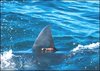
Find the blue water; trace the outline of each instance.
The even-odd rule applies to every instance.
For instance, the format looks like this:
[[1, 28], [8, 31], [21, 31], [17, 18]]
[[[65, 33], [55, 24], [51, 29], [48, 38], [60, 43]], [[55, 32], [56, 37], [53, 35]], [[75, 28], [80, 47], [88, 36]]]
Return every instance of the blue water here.
[[[0, 17], [1, 25], [1, 51], [4, 52], [11, 50], [14, 52], [19, 51], [23, 52], [27, 51], [31, 49], [36, 38], [40, 32], [46, 25], [50, 25], [51, 26], [52, 34], [54, 39], [55, 47], [60, 51], [64, 51], [71, 52], [75, 47], [76, 49], [79, 45], [83, 45], [81, 46], [83, 54], [82, 55], [81, 51], [77, 52], [77, 55], [69, 59], [66, 59], [66, 62], [72, 62], [68, 64], [65, 63], [65, 61], [58, 65], [54, 65], [50, 67], [53, 69], [58, 70], [66, 70], [91, 69], [95, 70], [99, 69], [99, 56], [98, 51], [99, 53], [99, 48], [98, 43], [100, 43], [99, 38], [99, 26], [100, 28], [99, 21], [99, 2], [97, 1], [36, 1], [27, 1], [23, 2], [19, 1], [15, 1], [11, 2], [12, 1], [8, 1], [4, 2], [0, 2], [1, 4], [1, 19]], [[83, 58], [81, 62], [79, 63], [78, 59], [81, 59], [79, 58]], [[92, 50], [92, 54], [91, 52]], [[91, 62], [92, 60], [92, 64]]]

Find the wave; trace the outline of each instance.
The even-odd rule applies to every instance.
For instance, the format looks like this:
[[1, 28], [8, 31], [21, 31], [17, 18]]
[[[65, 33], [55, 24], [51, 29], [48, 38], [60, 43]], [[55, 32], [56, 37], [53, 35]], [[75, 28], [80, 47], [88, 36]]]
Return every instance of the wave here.
[[100, 43], [100, 42], [96, 42], [98, 43], [94, 43], [87, 45], [80, 45], [80, 44], [75, 48], [71, 51], [73, 52], [77, 52], [83, 50], [87, 50], [85, 49], [90, 50], [99, 49]]
[[2, 70], [7, 70], [5, 69], [10, 70], [15, 70], [15, 65], [16, 65], [14, 61], [13, 62], [12, 58], [14, 55], [13, 53], [12, 55], [12, 50], [7, 51], [3, 52], [3, 54], [0, 54], [1, 59], [0, 57], [1, 60], [0, 61], [1, 65], [0, 63], [1, 69]]

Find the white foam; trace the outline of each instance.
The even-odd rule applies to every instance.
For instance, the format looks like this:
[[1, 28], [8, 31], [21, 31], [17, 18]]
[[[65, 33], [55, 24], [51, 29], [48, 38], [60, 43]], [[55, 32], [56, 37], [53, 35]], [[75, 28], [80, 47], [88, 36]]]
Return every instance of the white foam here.
[[80, 44], [75, 48], [71, 51], [74, 52], [86, 49], [90, 49], [90, 50], [94, 49], [99, 48], [100, 42], [96, 42], [98, 43], [94, 43], [87, 45], [80, 45]]
[[15, 64], [12, 60], [12, 55], [13, 57], [12, 50], [8, 50], [10, 51], [6, 51], [2, 54], [0, 54], [1, 58], [1, 63], [0, 67], [1, 65], [1, 70], [7, 70], [5, 69], [9, 70], [10, 68], [10, 70], [15, 68]]

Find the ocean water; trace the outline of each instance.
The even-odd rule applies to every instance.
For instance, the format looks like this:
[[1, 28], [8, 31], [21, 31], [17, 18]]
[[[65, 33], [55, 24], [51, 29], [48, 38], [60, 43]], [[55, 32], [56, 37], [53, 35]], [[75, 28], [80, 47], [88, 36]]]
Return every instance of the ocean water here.
[[[2, 1], [0, 2], [1, 6], [1, 13], [0, 11], [1, 17], [0, 19], [1, 23], [1, 46], [0, 44], [1, 50], [1, 54], [0, 52], [1, 57], [0, 62], [1, 60], [0, 66], [1, 64], [1, 70], [99, 70], [99, 43], [100, 45], [99, 36], [99, 26], [100, 28], [99, 21], [99, 1], [53, 1], [44, 1], [40, 1]], [[52, 34], [54, 41], [55, 46], [56, 48], [59, 52], [53, 53], [55, 54], [50, 54], [51, 60], [52, 60], [59, 61], [57, 62], [53, 62], [56, 64], [52, 64], [52, 62], [52, 61], [50, 63], [50, 59], [44, 57], [46, 62], [43, 64], [44, 63], [37, 64], [33, 63], [33, 60], [34, 58], [31, 52], [33, 51], [31, 50], [35, 40], [42, 29], [49, 24], [51, 26]], [[57, 57], [61, 56], [61, 60]], [[43, 60], [40, 57], [41, 61]], [[61, 53], [62, 55], [59, 54]], [[54, 55], [55, 57], [52, 56]]]

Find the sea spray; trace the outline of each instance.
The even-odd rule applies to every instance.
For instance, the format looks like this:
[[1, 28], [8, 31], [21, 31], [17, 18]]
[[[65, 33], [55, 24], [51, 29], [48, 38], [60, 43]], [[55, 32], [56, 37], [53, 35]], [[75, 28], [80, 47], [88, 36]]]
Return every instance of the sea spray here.
[[100, 42], [96, 42], [98, 43], [94, 43], [87, 45], [80, 45], [80, 44], [75, 48], [71, 51], [74, 52], [75, 52], [87, 49], [93, 50], [94, 49], [99, 48]]
[[14, 62], [12, 58], [14, 55], [12, 54], [12, 50], [8, 50], [10, 51], [6, 51], [1, 54], [0, 53], [1, 61], [1, 65], [0, 63], [1, 67], [1, 70], [7, 70], [5, 69], [9, 70], [13, 70], [14, 69], [16, 64]]

